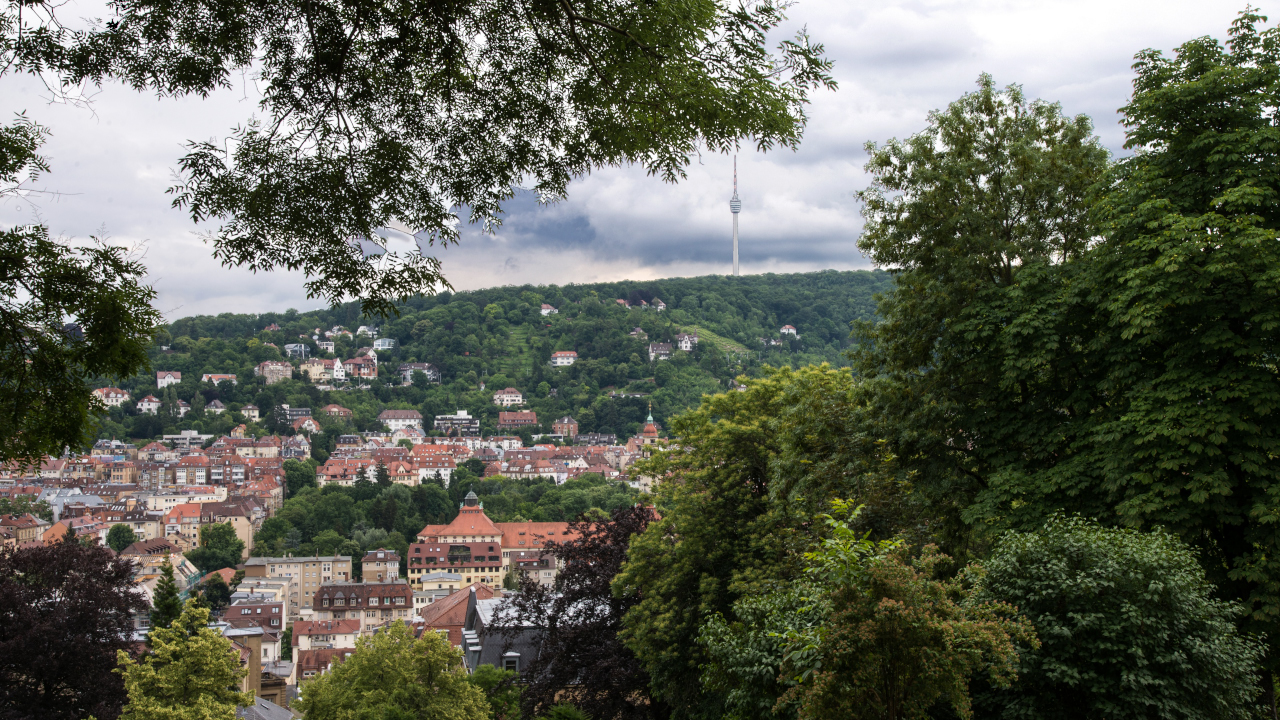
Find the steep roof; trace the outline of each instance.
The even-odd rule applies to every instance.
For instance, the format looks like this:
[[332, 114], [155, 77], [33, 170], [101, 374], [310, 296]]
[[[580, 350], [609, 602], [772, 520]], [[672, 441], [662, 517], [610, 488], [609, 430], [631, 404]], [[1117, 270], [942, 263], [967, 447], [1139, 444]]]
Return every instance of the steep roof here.
[[491, 521], [480, 507], [463, 506], [460, 510], [458, 515], [449, 525], [428, 525], [419, 533], [420, 537], [441, 537], [487, 535], [502, 535], [501, 530]]
[[478, 599], [489, 599], [494, 597], [494, 590], [486, 585], [479, 583], [473, 583], [423, 608], [419, 614], [427, 627], [446, 626], [462, 626], [465, 622], [467, 607], [467, 602], [472, 591], [476, 592]]

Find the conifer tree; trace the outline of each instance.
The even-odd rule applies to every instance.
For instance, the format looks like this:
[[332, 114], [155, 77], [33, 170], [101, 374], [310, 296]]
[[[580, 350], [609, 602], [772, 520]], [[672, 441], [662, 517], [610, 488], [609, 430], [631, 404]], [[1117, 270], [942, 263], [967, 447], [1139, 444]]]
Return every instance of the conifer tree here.
[[120, 650], [118, 659], [128, 695], [128, 702], [120, 716], [122, 720], [165, 718], [172, 720], [200, 720], [235, 717], [235, 707], [252, 704], [253, 695], [235, 690], [247, 672], [240, 667], [238, 654], [233, 649], [230, 642], [208, 626], [209, 610], [198, 606], [192, 599], [172, 622], [172, 627], [154, 628], [151, 640], [152, 652], [137, 663], [126, 653]]
[[376, 471], [376, 481], [379, 486], [384, 487], [388, 487], [392, 484], [388, 468], [386, 467], [385, 463], [380, 461], [377, 466]]
[[[183, 606], [179, 596], [179, 592], [174, 577], [174, 567], [167, 559], [161, 567], [161, 576], [156, 587], [150, 619], [152, 629], [167, 628], [181, 615]], [[147, 643], [151, 642], [150, 634]]]

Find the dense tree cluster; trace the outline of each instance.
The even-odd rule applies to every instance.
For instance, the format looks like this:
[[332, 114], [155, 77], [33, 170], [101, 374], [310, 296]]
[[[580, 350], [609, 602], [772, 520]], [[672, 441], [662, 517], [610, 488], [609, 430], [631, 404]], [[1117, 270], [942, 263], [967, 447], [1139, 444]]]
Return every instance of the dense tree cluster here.
[[265, 521], [255, 537], [254, 555], [271, 556], [287, 553], [356, 555], [381, 547], [397, 550], [406, 561], [405, 550], [426, 524], [446, 524], [454, 519], [467, 492], [476, 492], [488, 516], [495, 521], [568, 521], [590, 511], [607, 512], [632, 504], [639, 493], [624, 483], [588, 473], [559, 485], [548, 479], [527, 480], [498, 477], [480, 478], [475, 471], [484, 469], [478, 461], [470, 461], [454, 471], [447, 490], [441, 482], [428, 481], [412, 489], [398, 484], [381, 485], [363, 480], [350, 487], [330, 486], [314, 488], [314, 468], [304, 462], [288, 461], [298, 473], [309, 473], [310, 483], [295, 490], [291, 482], [290, 495], [279, 512]]
[[[1280, 84], [1280, 34], [1249, 10], [1233, 25], [1229, 44], [1197, 38], [1167, 57], [1153, 51], [1139, 55], [1133, 100], [1123, 110], [1133, 156], [1113, 163], [1092, 135], [1091, 122], [982, 77], [977, 90], [930, 116], [926, 131], [868, 148], [872, 186], [861, 194], [868, 222], [859, 246], [896, 275], [875, 320], [859, 324], [852, 371], [827, 368], [775, 371], [672, 421], [681, 446], [650, 461], [644, 472], [669, 478], [657, 489], [658, 520], [633, 541], [613, 591], [637, 599], [623, 620], [622, 638], [652, 678], [651, 692], [679, 718], [908, 717], [966, 716], [971, 705], [993, 717], [1248, 718], [1260, 701], [1274, 718], [1277, 600], [1275, 479], [1277, 371], [1277, 188], [1275, 115]], [[862, 508], [837, 527], [821, 521], [833, 499]], [[852, 579], [822, 586], [813, 575], [833, 563]]]
[[133, 615], [146, 610], [146, 598], [132, 585], [133, 563], [100, 546], [86, 546], [71, 539], [38, 548], [0, 548], [0, 718], [12, 720], [96, 717], [105, 720], [117, 718], [126, 699], [125, 688], [115, 670], [118, 652], [132, 649]]

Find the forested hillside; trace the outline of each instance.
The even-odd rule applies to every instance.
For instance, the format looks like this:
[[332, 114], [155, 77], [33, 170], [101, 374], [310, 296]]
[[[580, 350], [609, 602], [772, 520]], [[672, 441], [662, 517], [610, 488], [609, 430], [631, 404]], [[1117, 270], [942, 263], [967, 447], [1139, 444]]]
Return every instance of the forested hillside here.
[[[118, 383], [133, 399], [104, 422], [99, 435], [144, 439], [186, 428], [220, 434], [247, 420], [237, 410], [250, 402], [263, 409], [264, 419], [250, 431], [290, 432], [276, 425], [267, 410], [280, 404], [318, 408], [334, 402], [354, 411], [349, 422], [320, 417], [326, 433], [315, 446], [319, 458], [339, 433], [379, 428], [375, 416], [385, 408], [418, 409], [427, 418], [464, 409], [481, 418], [485, 432], [494, 432], [498, 409], [491, 403], [492, 392], [511, 385], [524, 392], [544, 431], [557, 416], [574, 415], [582, 432], [634, 434], [651, 406], [657, 422], [696, 404], [702, 395], [727, 389], [736, 375], [757, 375], [762, 365], [846, 364], [851, 321], [873, 316], [875, 294], [888, 288], [892, 280], [885, 272], [827, 272], [731, 278], [722, 276], [582, 285], [504, 287], [419, 298], [400, 305], [396, 318], [364, 318], [355, 302], [320, 311], [190, 317], [177, 320], [158, 336], [151, 358], [153, 369], [183, 373], [181, 384], [159, 391], [153, 373]], [[396, 339], [398, 348], [378, 352], [379, 377], [364, 388], [322, 390], [300, 378], [268, 386], [253, 378], [253, 367], [262, 361], [283, 359], [284, 344], [306, 343], [313, 357], [351, 358], [371, 338], [338, 336], [333, 353], [321, 352], [313, 336], [335, 327], [378, 326], [378, 337]], [[647, 349], [650, 342], [670, 342], [681, 332], [698, 334], [701, 340], [694, 353], [675, 352], [669, 362], [650, 362]], [[401, 387], [396, 370], [402, 362], [430, 362], [440, 369], [443, 381]], [[190, 402], [193, 410], [183, 417], [138, 414], [133, 403], [150, 393], [169, 403]], [[552, 352], [573, 349], [580, 359], [571, 367], [553, 368], [549, 362]], [[200, 383], [204, 373], [236, 374], [238, 385]], [[217, 398], [231, 410], [219, 416], [205, 413], [203, 407]], [[634, 307], [657, 299], [666, 304], [666, 311]], [[794, 325], [799, 337], [782, 340], [781, 326]], [[543, 316], [539, 310], [545, 302], [559, 312]]]

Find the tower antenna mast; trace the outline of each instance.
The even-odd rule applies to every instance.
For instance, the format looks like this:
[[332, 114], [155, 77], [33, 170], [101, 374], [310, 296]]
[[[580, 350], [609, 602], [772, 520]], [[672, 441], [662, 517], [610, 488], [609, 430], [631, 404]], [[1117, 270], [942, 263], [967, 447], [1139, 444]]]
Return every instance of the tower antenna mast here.
[[733, 195], [730, 203], [730, 207], [733, 218], [733, 244], [732, 275], [736, 277], [739, 275], [738, 228], [738, 215], [741, 209], [741, 202], [738, 196], [737, 187], [736, 154], [734, 160], [733, 189]]

